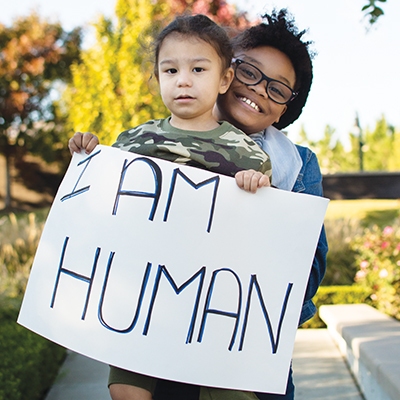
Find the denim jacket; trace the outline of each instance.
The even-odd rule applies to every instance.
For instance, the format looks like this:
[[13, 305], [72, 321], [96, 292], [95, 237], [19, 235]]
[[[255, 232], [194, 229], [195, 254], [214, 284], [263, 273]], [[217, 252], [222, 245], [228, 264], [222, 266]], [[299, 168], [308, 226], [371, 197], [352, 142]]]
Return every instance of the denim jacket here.
[[[317, 291], [326, 271], [326, 258], [328, 247], [324, 226], [322, 228], [312, 266], [300, 317], [299, 326], [313, 317], [316, 312], [316, 308], [312, 300]], [[303, 164], [292, 191], [302, 193], [319, 196], [323, 196], [322, 181], [322, 177], [316, 155], [308, 148], [301, 146], [295, 145], [301, 157]]]

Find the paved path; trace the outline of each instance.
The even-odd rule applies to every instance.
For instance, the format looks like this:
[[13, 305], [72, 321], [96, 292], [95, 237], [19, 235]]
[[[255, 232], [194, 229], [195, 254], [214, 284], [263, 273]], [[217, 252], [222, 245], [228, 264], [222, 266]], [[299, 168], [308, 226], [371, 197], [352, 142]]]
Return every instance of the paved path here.
[[363, 400], [344, 360], [334, 342], [326, 329], [301, 329], [297, 331], [293, 360], [293, 375], [296, 387], [295, 400]]
[[[326, 330], [322, 329], [315, 330], [309, 329], [300, 329], [297, 333], [293, 361], [294, 378], [296, 387], [296, 400], [363, 400], [340, 353]], [[110, 400], [106, 385], [108, 373], [108, 366], [70, 351], [62, 367], [55, 383], [47, 395], [46, 400]]]

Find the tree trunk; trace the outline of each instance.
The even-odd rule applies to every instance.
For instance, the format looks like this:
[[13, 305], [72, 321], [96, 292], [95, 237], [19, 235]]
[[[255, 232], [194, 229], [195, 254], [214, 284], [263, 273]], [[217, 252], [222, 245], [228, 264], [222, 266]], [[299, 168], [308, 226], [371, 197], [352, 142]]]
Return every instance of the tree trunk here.
[[4, 206], [4, 210], [10, 210], [12, 203], [11, 184], [12, 176], [11, 172], [12, 166], [12, 156], [13, 148], [8, 142], [7, 137], [5, 141], [1, 147], [2, 152], [4, 156], [5, 162], [5, 169], [4, 173], [5, 183], [5, 193]]
[[12, 199], [11, 192], [11, 159], [10, 152], [6, 148], [5, 155], [5, 190], [6, 188], [5, 197], [5, 209], [7, 210], [11, 209], [11, 203]]

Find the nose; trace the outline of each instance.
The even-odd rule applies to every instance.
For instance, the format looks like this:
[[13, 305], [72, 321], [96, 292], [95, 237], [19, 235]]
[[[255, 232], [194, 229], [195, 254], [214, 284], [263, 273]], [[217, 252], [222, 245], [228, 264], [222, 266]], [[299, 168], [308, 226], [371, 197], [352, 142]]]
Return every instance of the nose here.
[[263, 97], [268, 97], [266, 90], [266, 85], [264, 81], [260, 81], [257, 85], [248, 86], [248, 88], [257, 94]]
[[177, 86], [180, 87], [188, 87], [192, 86], [192, 80], [190, 76], [190, 73], [185, 71], [180, 71], [178, 76], [177, 79]]

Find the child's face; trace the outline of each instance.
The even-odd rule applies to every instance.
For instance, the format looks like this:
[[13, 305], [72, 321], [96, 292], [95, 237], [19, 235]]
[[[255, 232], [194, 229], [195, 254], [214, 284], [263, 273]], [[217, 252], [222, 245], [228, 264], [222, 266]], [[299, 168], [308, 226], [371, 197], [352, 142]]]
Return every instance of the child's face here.
[[195, 37], [188, 37], [174, 33], [165, 38], [160, 49], [158, 63], [160, 92], [164, 103], [172, 113], [171, 124], [179, 129], [207, 131], [218, 126], [215, 117], [211, 114], [218, 95], [226, 92], [233, 78], [233, 72], [231, 68], [222, 74], [222, 61], [213, 47], [209, 44]]
[[[218, 98], [217, 106], [219, 118], [224, 119], [241, 129], [248, 134], [258, 132], [277, 122], [286, 110], [288, 106], [275, 103], [268, 96], [266, 92], [266, 82], [262, 81], [258, 85], [252, 86], [247, 86], [236, 79], [235, 78], [226, 94]], [[273, 47], [267, 46], [260, 47], [240, 52], [234, 56], [254, 65], [269, 77], [282, 82], [292, 88], [294, 87], [296, 80], [295, 72], [292, 64], [289, 58], [282, 52]]]

